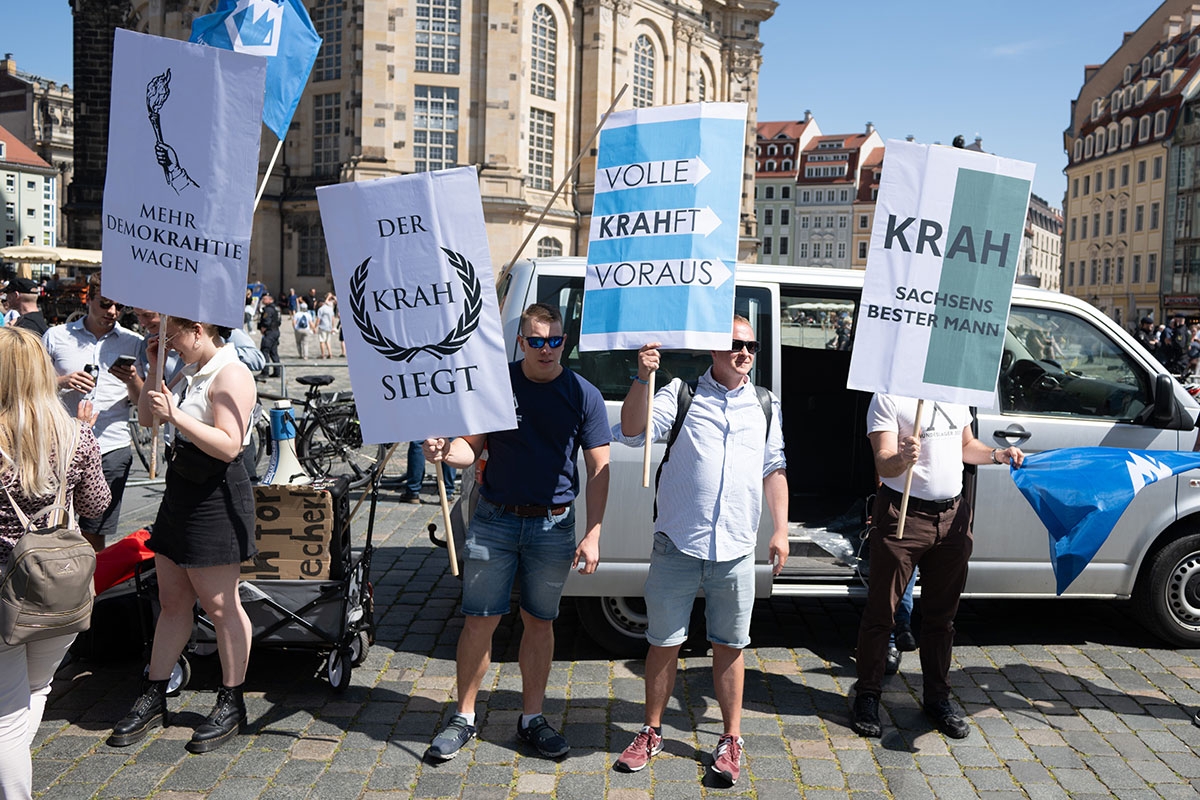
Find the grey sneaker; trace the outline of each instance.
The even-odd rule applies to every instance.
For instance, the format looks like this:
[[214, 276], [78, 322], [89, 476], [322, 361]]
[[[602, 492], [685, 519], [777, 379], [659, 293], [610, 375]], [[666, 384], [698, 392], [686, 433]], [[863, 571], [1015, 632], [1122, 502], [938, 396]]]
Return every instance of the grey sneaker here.
[[447, 726], [434, 739], [427, 751], [426, 755], [436, 760], [444, 761], [453, 759], [463, 747], [476, 736], [476, 728], [467, 722], [466, 718], [459, 714], [454, 714]]
[[566, 754], [571, 749], [564, 736], [554, 729], [543, 716], [538, 714], [527, 728], [522, 726], [519, 717], [517, 724], [517, 731], [519, 738], [533, 746], [545, 758], [557, 758]]

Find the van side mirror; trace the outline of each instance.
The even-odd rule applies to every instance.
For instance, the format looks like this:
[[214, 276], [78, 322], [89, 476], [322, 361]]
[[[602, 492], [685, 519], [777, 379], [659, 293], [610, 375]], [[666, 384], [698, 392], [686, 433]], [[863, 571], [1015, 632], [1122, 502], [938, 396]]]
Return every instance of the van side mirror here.
[[1167, 429], [1184, 429], [1186, 425], [1183, 413], [1176, 400], [1174, 388], [1176, 383], [1175, 378], [1168, 374], [1161, 373], [1156, 375], [1154, 390], [1153, 410], [1148, 421], [1156, 427]]

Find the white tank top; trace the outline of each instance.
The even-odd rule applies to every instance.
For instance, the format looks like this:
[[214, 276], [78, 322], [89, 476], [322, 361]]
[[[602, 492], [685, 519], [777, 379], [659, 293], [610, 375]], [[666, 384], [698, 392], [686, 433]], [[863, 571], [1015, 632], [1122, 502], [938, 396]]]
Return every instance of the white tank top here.
[[[211, 384], [221, 370], [235, 364], [242, 369], [246, 369], [237, 358], [236, 347], [226, 344], [219, 348], [214, 356], [200, 369], [194, 364], [187, 365], [182, 371], [181, 375], [183, 379], [176, 384], [177, 409], [211, 426], [214, 424], [212, 406], [209, 396]], [[244, 447], [249, 442], [251, 427], [248, 420], [247, 427], [242, 443]]]

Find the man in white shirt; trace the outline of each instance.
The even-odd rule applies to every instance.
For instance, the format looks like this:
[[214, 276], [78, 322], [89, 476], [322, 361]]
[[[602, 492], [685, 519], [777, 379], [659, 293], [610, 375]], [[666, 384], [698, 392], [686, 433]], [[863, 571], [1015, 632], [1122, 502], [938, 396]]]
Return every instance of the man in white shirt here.
[[[921, 615], [920, 649], [924, 712], [943, 734], [959, 740], [969, 735], [969, 725], [951, 706], [948, 678], [954, 634], [953, 622], [967, 575], [968, 562], [972, 549], [971, 506], [961, 501], [963, 464], [1020, 466], [1025, 455], [1018, 447], [993, 448], [976, 439], [971, 429], [972, 416], [967, 406], [941, 402], [924, 402], [919, 427], [916, 419], [918, 400], [877, 393], [872, 399], [867, 414], [867, 429], [881, 483], [876, 499], [869, 542], [871, 563], [868, 597], [861, 621], [856, 652], [857, 679], [851, 727], [862, 736], [880, 737], [879, 701], [887, 651], [896, 606], [918, 564], [921, 576]], [[896, 536], [907, 471], [912, 468], [912, 479], [902, 539]]]
[[43, 335], [43, 342], [57, 371], [60, 395], [68, 411], [74, 416], [81, 400], [91, 400], [97, 417], [93, 427], [101, 450], [103, 471], [112, 495], [110, 505], [99, 518], [79, 518], [80, 530], [98, 552], [105, 547], [105, 538], [117, 532], [124, 488], [132, 462], [131, 438], [128, 423], [130, 406], [137, 403], [145, 377], [137, 372], [136, 363], [142, 349], [142, 337], [118, 324], [122, 307], [101, 295], [100, 273], [96, 273], [89, 279], [86, 316], [74, 322], [52, 327]]
[[[730, 784], [737, 782], [743, 757], [740, 727], [744, 677], [743, 649], [749, 644], [749, 628], [754, 599], [754, 553], [764, 494], [774, 523], [769, 552], [777, 575], [787, 560], [788, 493], [778, 399], [768, 393], [766, 403], [748, 378], [759, 346], [748, 319], [735, 316], [731, 349], [711, 352], [712, 368], [700, 377], [677, 437], [661, 470], [656, 503], [657, 514], [650, 570], [644, 590], [648, 619], [644, 726], [615, 765], [621, 771], [638, 772], [662, 749], [662, 717], [676, 677], [679, 648], [686, 639], [692, 606], [701, 587], [706, 597], [707, 634], [713, 650], [713, 683], [725, 728], [713, 756], [712, 771]], [[613, 427], [614, 437], [630, 446], [643, 446], [647, 425], [646, 396], [649, 374], [659, 366], [658, 343], [650, 343], [639, 350], [638, 373], [622, 405], [621, 422]], [[655, 394], [651, 430], [654, 440], [665, 440], [676, 422], [679, 393], [689, 389], [677, 378]]]

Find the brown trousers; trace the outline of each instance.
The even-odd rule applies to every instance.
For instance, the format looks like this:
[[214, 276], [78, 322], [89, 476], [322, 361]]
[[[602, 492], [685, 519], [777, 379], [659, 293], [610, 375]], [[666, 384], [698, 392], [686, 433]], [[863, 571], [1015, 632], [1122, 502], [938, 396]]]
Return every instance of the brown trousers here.
[[921, 614], [920, 657], [924, 686], [924, 702], [931, 703], [949, 698], [950, 692], [948, 680], [954, 634], [953, 622], [967, 575], [973, 544], [970, 506], [961, 500], [941, 513], [926, 513], [909, 506], [902, 540], [896, 537], [900, 497], [882, 489], [876, 499], [873, 515], [874, 525], [869, 538], [871, 561], [867, 603], [862, 616], [857, 645], [857, 693], [879, 695], [884, 675], [887, 647], [897, 605], [916, 566], [921, 566]]

